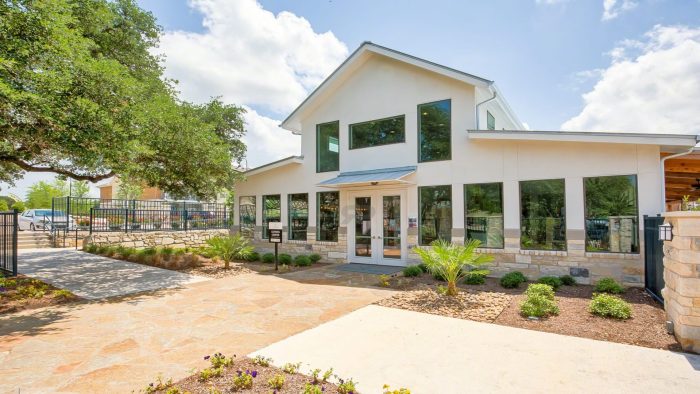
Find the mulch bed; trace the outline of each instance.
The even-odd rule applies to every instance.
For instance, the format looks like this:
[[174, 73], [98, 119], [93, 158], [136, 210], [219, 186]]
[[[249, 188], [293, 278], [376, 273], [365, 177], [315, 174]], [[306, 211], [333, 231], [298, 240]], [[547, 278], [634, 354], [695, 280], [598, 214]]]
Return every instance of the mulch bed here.
[[0, 278], [0, 315], [31, 309], [63, 304], [80, 300], [80, 298], [65, 290], [61, 290], [42, 281], [21, 275], [16, 277], [6, 278]]
[[620, 320], [595, 316], [587, 310], [593, 294], [593, 286], [582, 285], [570, 286], [562, 286], [555, 294], [561, 314], [544, 319], [533, 320], [520, 316], [520, 305], [525, 297], [523, 293], [528, 284], [521, 284], [520, 288], [506, 289], [500, 286], [498, 278], [487, 278], [484, 285], [469, 285], [459, 284], [460, 296], [455, 300], [436, 292], [437, 286], [445, 283], [436, 280], [428, 273], [415, 278], [404, 278], [400, 274], [390, 280], [390, 288], [404, 290], [386, 299], [380, 300], [376, 304], [396, 308], [521, 328], [653, 348], [680, 351], [680, 346], [673, 335], [667, 334], [665, 324], [666, 319], [663, 305], [657, 302], [642, 289], [629, 287], [620, 297], [631, 304], [632, 310], [632, 319]]
[[[203, 394], [220, 393], [228, 393], [232, 392], [233, 379], [241, 372], [249, 371], [252, 375], [252, 371], [257, 371], [256, 376], [253, 380], [252, 388], [243, 390], [240, 392], [256, 394], [269, 394], [274, 392], [279, 394], [288, 393], [303, 393], [305, 385], [312, 382], [312, 378], [298, 373], [292, 374], [286, 373], [281, 369], [273, 366], [265, 367], [253, 364], [251, 359], [244, 357], [235, 359], [232, 366], [226, 367], [222, 376], [210, 378], [204, 382], [199, 380], [199, 374], [195, 374], [173, 384], [171, 386], [152, 391], [156, 393], [166, 393], [168, 389], [176, 388], [181, 393]], [[283, 387], [279, 390], [273, 390], [267, 382], [276, 375], [283, 375], [285, 380]], [[338, 393], [337, 386], [331, 382], [322, 383], [317, 383], [323, 389], [323, 393]]]

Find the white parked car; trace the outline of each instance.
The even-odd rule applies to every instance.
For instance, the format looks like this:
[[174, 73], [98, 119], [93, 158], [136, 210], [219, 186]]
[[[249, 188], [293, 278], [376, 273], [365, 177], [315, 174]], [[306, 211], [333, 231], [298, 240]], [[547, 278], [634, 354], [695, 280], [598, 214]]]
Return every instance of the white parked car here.
[[[53, 228], [65, 228], [67, 224], [69, 228], [75, 228], [75, 223], [73, 218], [69, 216], [67, 220], [64, 211], [54, 211], [53, 214], [51, 209], [31, 209], [22, 213], [18, 218], [19, 230], [29, 230], [33, 231], [38, 230], [49, 230]], [[55, 227], [53, 224], [55, 221]]]

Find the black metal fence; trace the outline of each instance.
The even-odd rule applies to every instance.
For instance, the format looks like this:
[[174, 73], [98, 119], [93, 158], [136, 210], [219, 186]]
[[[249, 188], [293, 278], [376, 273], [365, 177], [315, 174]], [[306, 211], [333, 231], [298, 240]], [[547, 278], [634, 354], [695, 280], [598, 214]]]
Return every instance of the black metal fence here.
[[13, 211], [7, 212], [0, 212], [0, 271], [3, 275], [16, 276], [17, 274], [17, 242], [18, 222], [17, 213]]
[[53, 199], [52, 208], [52, 227], [59, 229], [64, 228], [72, 230], [95, 232], [135, 232], [158, 231], [181, 231], [211, 229], [223, 229], [230, 228], [233, 223], [231, 212], [225, 204], [204, 202], [187, 201], [138, 200], [61, 197]]

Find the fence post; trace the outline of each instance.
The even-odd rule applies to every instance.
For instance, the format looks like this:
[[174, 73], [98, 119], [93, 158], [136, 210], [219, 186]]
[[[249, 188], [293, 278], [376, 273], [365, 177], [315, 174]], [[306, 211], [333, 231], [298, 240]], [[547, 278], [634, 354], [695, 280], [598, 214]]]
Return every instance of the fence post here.
[[125, 233], [128, 233], [128, 225], [129, 213], [128, 204], [126, 209], [125, 207]]
[[18, 234], [19, 227], [18, 226], [18, 213], [14, 211], [13, 218], [13, 224], [12, 247], [12, 266], [13, 276], [17, 276], [18, 272], [17, 262]]
[[[66, 220], [66, 224], [65, 225], [67, 230], [68, 228], [70, 223], [69, 216], [70, 218], [71, 208], [71, 197], [67, 197], [66, 200], [67, 200], [65, 216]], [[52, 223], [53, 225], [53, 220]]]
[[92, 235], [93, 223], [93, 211], [94, 207], [90, 207], [89, 220], [89, 234]]
[[188, 216], [186, 207], [185, 206], [183, 211], [184, 217], [184, 230], [187, 231], [188, 231]]

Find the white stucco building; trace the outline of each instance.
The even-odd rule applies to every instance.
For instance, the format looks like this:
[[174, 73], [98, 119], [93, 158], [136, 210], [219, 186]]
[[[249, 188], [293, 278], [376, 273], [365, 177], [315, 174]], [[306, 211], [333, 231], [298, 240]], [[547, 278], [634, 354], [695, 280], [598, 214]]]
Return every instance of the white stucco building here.
[[690, 135], [526, 131], [492, 81], [491, 81], [370, 43], [364, 43], [282, 123], [282, 127], [301, 136], [301, 154], [246, 171], [246, 179], [236, 185], [235, 228], [254, 238], [259, 249], [271, 249], [264, 239], [268, 221], [282, 221], [284, 228], [284, 249], [292, 253], [320, 253], [326, 260], [406, 266], [417, 261], [411, 248], [441, 238], [463, 243], [466, 237], [481, 239], [484, 250], [495, 255], [494, 274], [518, 269], [531, 276], [573, 274], [582, 284], [610, 275], [630, 285], [640, 285], [643, 279], [642, 215], [655, 215], [663, 209], [661, 157], [665, 153], [684, 152], [696, 144], [696, 137]]

